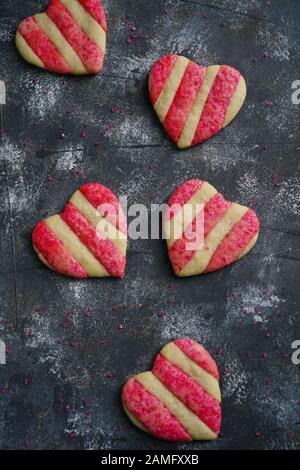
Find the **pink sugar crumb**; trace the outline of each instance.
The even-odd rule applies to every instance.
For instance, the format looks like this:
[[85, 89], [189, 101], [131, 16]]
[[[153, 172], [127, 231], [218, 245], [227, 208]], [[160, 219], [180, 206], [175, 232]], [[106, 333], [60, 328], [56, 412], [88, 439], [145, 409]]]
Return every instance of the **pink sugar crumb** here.
[[109, 373], [106, 374], [106, 376], [108, 379], [112, 379], [113, 375], [110, 371]]
[[113, 106], [111, 109], [112, 114], [113, 113], [116, 113], [117, 112], [117, 108]]
[[5, 351], [8, 355], [9, 354], [12, 352], [12, 349], [8, 346], [6, 346]]
[[223, 376], [226, 377], [231, 375], [230, 371], [225, 369], [223, 372]]
[[23, 383], [25, 384], [23, 385], [28, 385], [30, 382], [28, 378], [26, 377], [25, 376]]
[[60, 136], [61, 139], [65, 139], [66, 137], [65, 133], [61, 133]]
[[68, 433], [69, 438], [71, 439], [75, 439], [78, 435], [78, 433], [74, 431], [72, 431]]
[[77, 344], [76, 341], [75, 342], [74, 340], [70, 342], [70, 347], [75, 348], [76, 348]]
[[204, 12], [202, 16], [203, 16], [204, 19], [208, 19], [208, 12]]
[[50, 175], [47, 177], [48, 182], [53, 182], [54, 181], [54, 177]]
[[119, 330], [123, 330], [123, 325], [121, 324], [119, 324], [117, 328]]
[[273, 105], [271, 104], [273, 104], [271, 100], [266, 99], [264, 102], [265, 107], [269, 107]]
[[165, 312], [159, 312], [158, 315], [159, 318], [162, 318], [166, 316]]
[[82, 399], [82, 404], [85, 406], [89, 405], [90, 401], [87, 399]]
[[255, 432], [255, 436], [258, 437], [258, 438], [262, 436], [262, 433], [260, 431], [256, 431], [258, 432]]

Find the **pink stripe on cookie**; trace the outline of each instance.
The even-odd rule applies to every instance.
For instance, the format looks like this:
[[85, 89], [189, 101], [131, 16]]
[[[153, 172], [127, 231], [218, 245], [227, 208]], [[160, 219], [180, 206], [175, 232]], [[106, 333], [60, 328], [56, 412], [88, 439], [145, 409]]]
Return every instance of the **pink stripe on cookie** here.
[[166, 117], [164, 121], [164, 126], [170, 137], [176, 144], [180, 137], [185, 124], [194, 104], [205, 75], [206, 69], [198, 65], [191, 61], [189, 62], [172, 103], [169, 109]]
[[34, 227], [32, 235], [32, 241], [35, 248], [52, 268], [61, 273], [73, 277], [84, 278], [88, 277], [88, 275], [77, 261], [73, 257], [63, 244], [50, 229], [47, 225], [45, 221], [41, 221]]
[[123, 388], [122, 393], [122, 401], [124, 405], [128, 410], [143, 426], [147, 430], [152, 433], [155, 437], [171, 441], [190, 441], [193, 439], [182, 426], [175, 416], [171, 414], [167, 407], [148, 391], [135, 379], [129, 379]]
[[193, 145], [207, 140], [222, 129], [227, 110], [240, 78], [240, 73], [231, 67], [226, 65], [222, 65], [216, 77], [209, 95], [202, 112], [192, 144]]
[[170, 362], [162, 355], [158, 353], [152, 371], [157, 378], [178, 398], [210, 428], [214, 433], [219, 434], [221, 422], [221, 405], [213, 398], [195, 381], [178, 367]]
[[203, 346], [199, 344], [195, 341], [190, 339], [182, 339], [178, 340], [174, 340], [174, 344], [187, 356], [196, 363], [207, 372], [213, 376], [217, 380], [219, 380], [219, 374], [217, 366], [215, 362], [207, 351], [203, 347]]
[[71, 229], [81, 241], [85, 245], [112, 276], [117, 277], [123, 277], [126, 263], [126, 258], [114, 244], [109, 239], [100, 239], [96, 229], [90, 224], [76, 207], [72, 204], [68, 203], [63, 211], [60, 215], [63, 220]]
[[230, 264], [237, 260], [240, 255], [258, 232], [259, 230], [259, 221], [255, 213], [252, 209], [249, 209], [239, 222], [235, 224], [231, 231], [226, 235], [213, 255], [205, 271], [206, 272], [214, 271]]

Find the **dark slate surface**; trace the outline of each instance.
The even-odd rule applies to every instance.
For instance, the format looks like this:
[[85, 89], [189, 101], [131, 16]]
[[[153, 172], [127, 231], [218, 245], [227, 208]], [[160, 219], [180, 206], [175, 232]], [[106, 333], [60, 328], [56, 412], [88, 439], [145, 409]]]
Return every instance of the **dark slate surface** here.
[[[0, 150], [1, 235], [0, 242], [0, 336], [8, 346], [7, 366], [0, 366], [0, 448], [65, 449], [294, 449], [299, 448], [299, 368], [291, 363], [291, 342], [300, 338], [299, 323], [299, 222], [300, 204], [299, 181], [299, 106], [292, 103], [292, 81], [299, 79], [300, 40], [299, 35], [300, 5], [299, 1], [227, 0], [214, 1], [146, 0], [105, 0], [109, 27], [108, 50], [103, 74], [90, 78], [67, 78], [40, 71], [26, 64], [17, 54], [13, 41], [15, 28], [21, 19], [43, 9], [48, 1], [1, 1], [0, 18], [0, 79], [7, 81], [8, 101], [5, 112], [5, 133]], [[98, 280], [78, 281], [55, 275], [41, 265], [31, 247], [30, 230], [41, 218], [61, 210], [70, 195], [82, 183], [97, 180], [109, 186], [119, 195], [128, 195], [129, 201], [148, 204], [163, 202], [182, 181], [195, 177], [207, 179], [230, 199], [253, 206], [261, 218], [262, 228], [259, 242], [251, 253], [239, 263], [211, 275], [179, 280], [172, 273], [162, 241], [130, 241], [126, 277], [122, 280]], [[203, 343], [217, 359], [222, 376], [223, 412], [222, 436], [216, 442], [175, 445], [158, 441], [143, 433], [130, 424], [121, 409], [119, 398], [121, 386], [127, 377], [150, 367], [155, 354], [171, 338], [189, 336]], [[203, 64], [228, 63], [240, 69], [248, 81], [248, 97], [241, 113], [231, 126], [207, 143], [186, 151], [178, 151], [165, 135], [149, 104], [147, 93], [147, 72], [156, 59], [169, 52], [184, 54]], [[131, 24], [136, 25], [139, 40], [127, 45]], [[88, 137], [80, 137], [85, 128]], [[108, 127], [105, 137], [99, 134]]]

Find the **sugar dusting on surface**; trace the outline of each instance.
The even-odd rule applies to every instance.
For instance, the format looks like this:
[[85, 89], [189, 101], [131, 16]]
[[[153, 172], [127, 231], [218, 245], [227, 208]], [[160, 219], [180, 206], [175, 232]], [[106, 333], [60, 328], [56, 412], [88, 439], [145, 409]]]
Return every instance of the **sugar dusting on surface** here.
[[41, 121], [49, 118], [50, 114], [55, 113], [55, 107], [58, 101], [62, 100], [62, 97], [64, 85], [62, 79], [54, 76], [50, 76], [40, 76], [37, 81], [25, 81], [24, 84], [30, 91], [30, 97], [28, 103], [26, 103], [26, 112], [30, 111], [30, 116], [34, 116], [36, 121]]
[[245, 283], [234, 288], [227, 297], [227, 300], [225, 308], [225, 324], [232, 326], [233, 323], [239, 322], [248, 325], [254, 321], [267, 323], [274, 310], [283, 302], [277, 294], [274, 286], [268, 285], [267, 289], [264, 288], [251, 283]]
[[257, 44], [265, 48], [266, 51], [269, 51], [271, 58], [280, 62], [287, 62], [290, 58], [290, 54], [288, 37], [274, 27], [270, 27], [264, 23], [263, 24], [256, 37]]

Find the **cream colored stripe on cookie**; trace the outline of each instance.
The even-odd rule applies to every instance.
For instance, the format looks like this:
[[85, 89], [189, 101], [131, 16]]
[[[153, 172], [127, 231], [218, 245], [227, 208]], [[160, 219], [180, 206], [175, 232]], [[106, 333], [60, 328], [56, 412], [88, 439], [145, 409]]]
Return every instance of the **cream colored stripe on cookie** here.
[[212, 397], [219, 402], [221, 402], [221, 397], [219, 383], [214, 377], [202, 368], [195, 362], [192, 360], [179, 348], [172, 342], [166, 345], [160, 352], [168, 361], [177, 366], [184, 372], [189, 376], [196, 382]]
[[216, 65], [207, 67], [207, 70], [197, 97], [193, 107], [189, 115], [181, 134], [179, 141], [177, 142], [177, 146], [181, 148], [185, 148], [190, 146], [193, 140], [203, 109], [208, 97], [212, 87], [217, 74], [218, 74], [220, 67], [219, 65]]
[[233, 202], [222, 218], [210, 232], [205, 239], [203, 248], [197, 251], [189, 262], [183, 268], [178, 275], [181, 276], [188, 276], [202, 273], [208, 265], [212, 256], [224, 238], [231, 230], [236, 223], [238, 223], [243, 216], [248, 210], [248, 208], [234, 203]]
[[158, 99], [154, 105], [154, 108], [161, 122], [163, 122], [166, 116], [173, 101], [179, 86], [189, 62], [189, 59], [181, 56], [178, 56], [170, 74], [164, 87]]
[[227, 126], [234, 118], [237, 114], [241, 108], [242, 105], [246, 97], [246, 91], [247, 93], [246, 84], [244, 78], [240, 76], [238, 84], [229, 104], [225, 117], [224, 124], [223, 122], [223, 127]]
[[25, 57], [28, 62], [41, 68], [45, 68], [43, 63], [31, 48], [19, 32], [17, 30], [16, 36], [15, 43], [16, 41], [16, 46], [22, 56]]
[[152, 394], [169, 409], [170, 412], [176, 417], [183, 427], [194, 440], [211, 440], [216, 438], [217, 436], [190, 410], [167, 388], [158, 380], [152, 372], [145, 372], [135, 376], [135, 379], [143, 385], [147, 391]]
[[61, 2], [69, 12], [73, 18], [75, 22], [79, 25], [86, 35], [104, 52], [106, 47], [106, 34], [101, 26], [84, 8], [77, 0], [60, 0]]
[[[191, 223], [197, 214], [196, 213], [196, 204], [207, 204], [212, 197], [217, 194], [217, 190], [213, 186], [206, 182], [203, 182], [202, 186], [196, 192], [185, 204], [180, 211], [177, 212], [172, 219], [166, 222], [164, 228], [168, 247], [170, 247], [176, 240], [181, 238], [182, 234]], [[189, 207], [193, 207], [193, 210], [189, 209], [189, 210], [183, 209], [188, 205]]]
[[88, 73], [81, 60], [74, 50], [66, 40], [60, 31], [50, 18], [45, 12], [40, 14], [36, 14], [34, 17], [37, 23], [57, 49], [62, 56], [67, 62], [72, 70], [79, 74], [84, 74]]
[[245, 248], [240, 254], [238, 258], [239, 259], [241, 259], [243, 257], [253, 248], [257, 241], [259, 233], [256, 233], [252, 239], [247, 245]]
[[88, 249], [80, 240], [64, 221], [63, 221], [59, 215], [55, 215], [45, 220], [46, 223], [49, 228], [64, 245], [65, 247], [82, 267], [86, 271], [89, 276], [94, 277], [98, 277], [111, 276], [102, 265], [93, 255]]
[[[108, 220], [101, 216], [99, 212], [95, 208], [85, 197], [78, 189], [73, 195], [70, 200], [70, 201], [93, 226], [95, 228], [103, 235], [113, 243], [120, 251], [124, 255], [126, 254], [127, 244], [127, 237], [112, 224]], [[107, 228], [107, 232], [103, 233], [103, 232], [100, 228], [99, 224], [104, 223], [104, 227]]]

